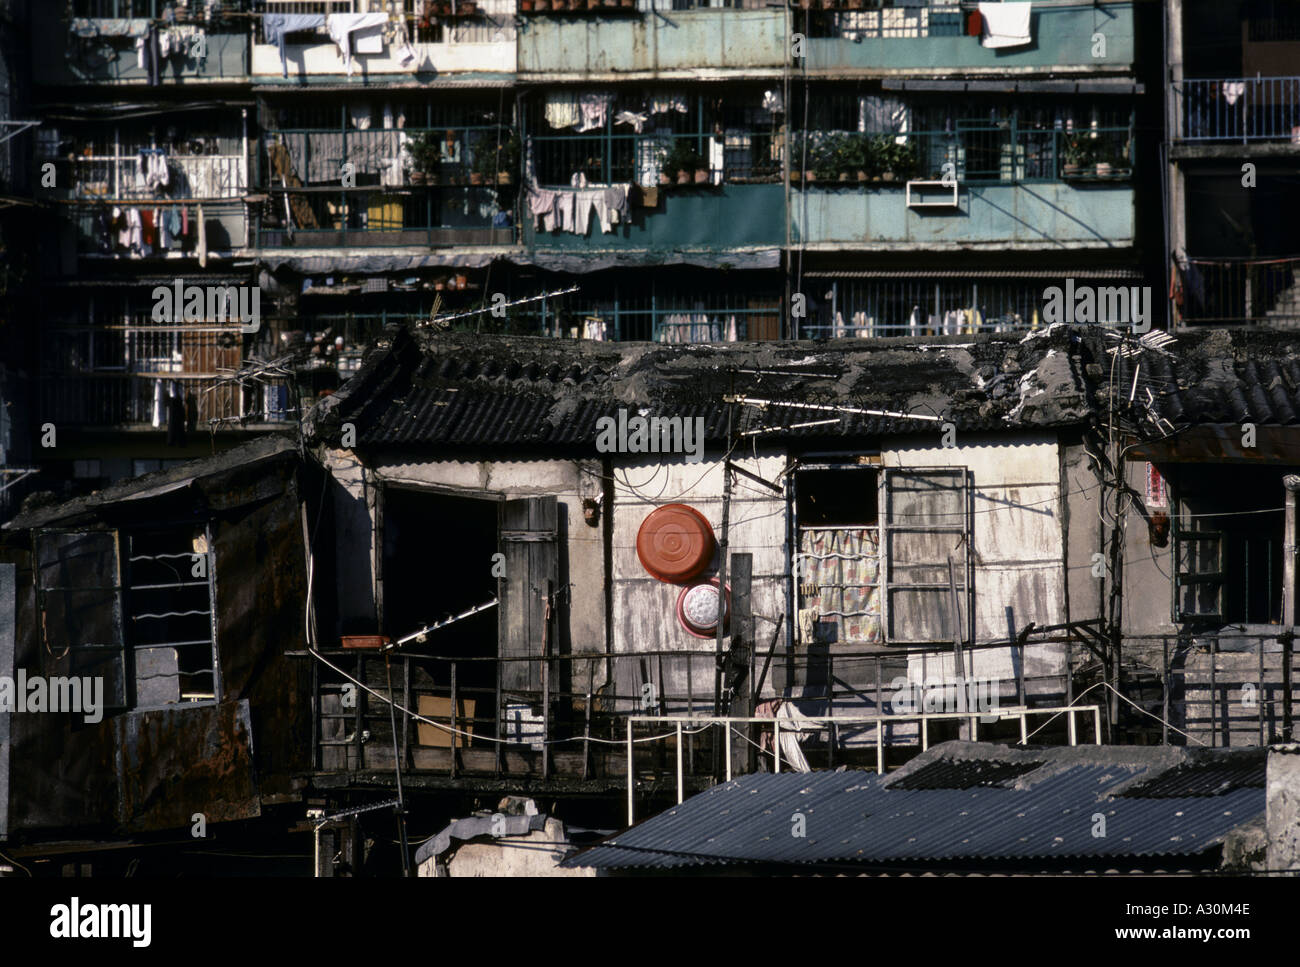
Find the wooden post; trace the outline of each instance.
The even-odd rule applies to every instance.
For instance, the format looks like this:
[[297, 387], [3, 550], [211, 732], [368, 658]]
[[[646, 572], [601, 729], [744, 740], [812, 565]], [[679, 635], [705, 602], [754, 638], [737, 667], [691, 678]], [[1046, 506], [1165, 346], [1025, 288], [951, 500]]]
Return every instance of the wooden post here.
[[[734, 687], [726, 712], [731, 716], [738, 708], [741, 715], [751, 715], [751, 684], [747, 672], [749, 665], [748, 653], [752, 650], [753, 626], [751, 595], [752, 581], [752, 554], [740, 553], [731, 555], [732, 584], [733, 588], [731, 626], [731, 654], [734, 660], [729, 661], [725, 672]], [[743, 745], [733, 747], [731, 769], [733, 775], [746, 772], [748, 742]], [[744, 723], [745, 734], [752, 739], [752, 723]], [[741, 674], [739, 659], [743, 656], [745, 660]]]
[[458, 696], [456, 664], [453, 660], [450, 664], [450, 690], [451, 706], [450, 710], [452, 731], [449, 737], [450, 741], [450, 763], [449, 776], [454, 779], [456, 775], [457, 764], [458, 716]]
[[552, 618], [551, 604], [553, 591], [553, 582], [547, 579], [545, 590], [546, 596], [543, 611], [543, 647], [541, 672], [542, 680], [543, 722], [542, 778], [546, 779], [549, 774], [549, 741], [551, 733], [550, 724], [551, 717], [550, 708], [550, 625]]
[[583, 777], [584, 781], [589, 777], [590, 755], [590, 739], [591, 709], [594, 679], [594, 661], [587, 661], [588, 669], [588, 680], [584, 708]]
[[1296, 494], [1300, 489], [1300, 476], [1287, 475], [1282, 479], [1285, 490], [1285, 526], [1283, 546], [1284, 575], [1283, 580], [1283, 605], [1282, 666], [1283, 704], [1282, 741], [1292, 742], [1292, 702], [1291, 655], [1296, 623]]

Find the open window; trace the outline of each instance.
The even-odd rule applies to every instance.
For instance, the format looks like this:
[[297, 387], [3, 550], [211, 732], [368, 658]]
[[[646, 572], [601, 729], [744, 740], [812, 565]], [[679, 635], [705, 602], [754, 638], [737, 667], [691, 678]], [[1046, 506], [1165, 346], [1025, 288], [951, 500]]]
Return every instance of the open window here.
[[1216, 623], [1273, 624], [1281, 622], [1283, 578], [1284, 529], [1282, 477], [1291, 469], [1195, 464], [1175, 478], [1176, 512], [1174, 524], [1173, 620]]
[[796, 627], [800, 645], [845, 643], [876, 644], [882, 642], [878, 502], [879, 468], [867, 465], [845, 465], [841, 467], [811, 467], [796, 473], [795, 490], [798, 554], [796, 566], [796, 589], [800, 619]]
[[215, 700], [219, 697], [213, 617], [213, 562], [208, 531], [186, 527], [155, 530], [42, 530], [34, 534], [37, 590], [42, 644], [52, 657], [70, 659], [71, 675], [104, 678], [104, 705], [111, 709], [139, 709]]

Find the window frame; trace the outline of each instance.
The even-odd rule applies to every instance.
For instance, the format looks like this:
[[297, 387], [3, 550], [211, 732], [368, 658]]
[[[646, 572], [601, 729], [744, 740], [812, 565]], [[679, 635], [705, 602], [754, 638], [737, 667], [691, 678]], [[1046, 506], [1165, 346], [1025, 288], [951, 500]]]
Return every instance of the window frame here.
[[[48, 655], [54, 655], [48, 633], [46, 597], [47, 593], [70, 590], [44, 587], [41, 575], [40, 541], [48, 535], [112, 535], [115, 571], [114, 584], [76, 589], [113, 591], [113, 624], [118, 641], [117, 649], [94, 647], [69, 640], [64, 643], [65, 657], [71, 657], [74, 652], [116, 650], [122, 677], [122, 704], [105, 703], [104, 710], [114, 712], [134, 712], [216, 705], [221, 702], [223, 693], [216, 619], [217, 611], [215, 556], [211, 524], [205, 521], [202, 530], [207, 549], [204, 553], [206, 577], [200, 581], [184, 582], [191, 587], [207, 586], [208, 612], [208, 637], [210, 647], [212, 698], [145, 704], [139, 702], [136, 653], [143, 650], [167, 647], [168, 643], [138, 643], [128, 629], [128, 615], [132, 590], [142, 590], [132, 584], [129, 545], [133, 535], [195, 529], [192, 521], [129, 529], [117, 527], [43, 527], [32, 530], [33, 578], [41, 642]], [[188, 557], [192, 574], [193, 553], [181, 556]]]

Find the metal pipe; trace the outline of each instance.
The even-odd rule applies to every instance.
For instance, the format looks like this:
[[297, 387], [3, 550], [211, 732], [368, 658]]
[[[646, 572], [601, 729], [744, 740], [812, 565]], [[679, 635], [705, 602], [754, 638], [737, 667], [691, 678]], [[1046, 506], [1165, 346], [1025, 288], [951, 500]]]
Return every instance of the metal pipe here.
[[627, 724], [627, 823], [630, 828], [633, 823], [633, 719], [629, 718]]
[[683, 759], [683, 746], [682, 723], [678, 721], [675, 728], [676, 740], [676, 767], [677, 789], [677, 803], [680, 805], [684, 800]]
[[774, 752], [775, 756], [775, 773], [779, 774], [781, 761], [780, 748], [780, 722], [774, 718], [773, 723]]

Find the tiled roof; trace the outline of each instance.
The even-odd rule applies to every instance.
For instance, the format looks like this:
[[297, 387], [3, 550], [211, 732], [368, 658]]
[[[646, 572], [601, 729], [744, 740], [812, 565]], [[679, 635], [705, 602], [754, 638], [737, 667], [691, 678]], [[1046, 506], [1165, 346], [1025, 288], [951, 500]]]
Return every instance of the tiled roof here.
[[1069, 333], [1044, 334], [1029, 341], [1018, 335], [945, 337], [921, 344], [902, 339], [694, 345], [583, 342], [534, 338], [416, 333], [390, 329], [351, 381], [307, 416], [308, 439], [336, 442], [342, 422], [355, 424], [358, 446], [565, 446], [594, 449], [598, 419], [626, 408], [628, 415], [702, 417], [709, 442], [725, 440], [730, 416], [733, 431], [759, 437], [859, 437], [933, 429], [946, 419], [963, 431], [1080, 424], [1089, 413], [1085, 386]]

